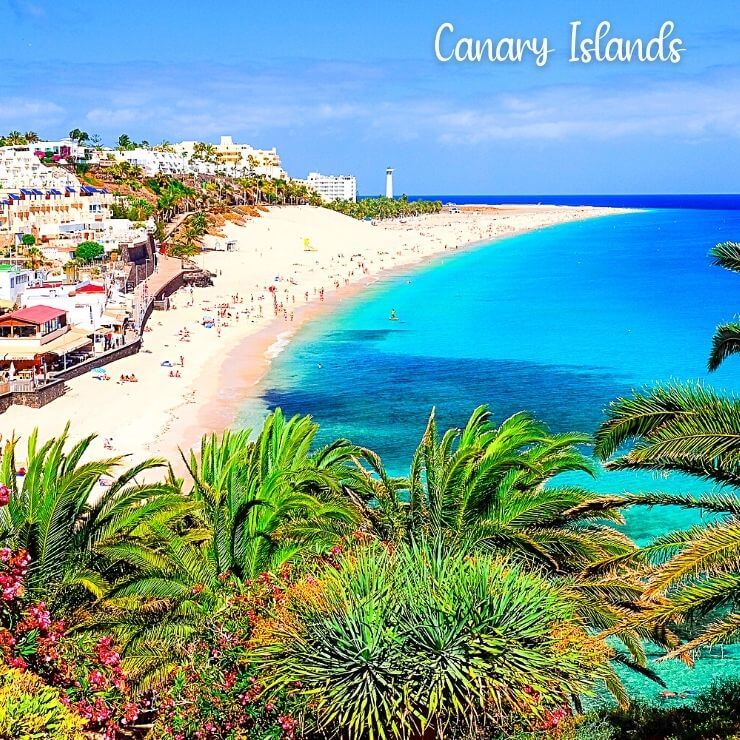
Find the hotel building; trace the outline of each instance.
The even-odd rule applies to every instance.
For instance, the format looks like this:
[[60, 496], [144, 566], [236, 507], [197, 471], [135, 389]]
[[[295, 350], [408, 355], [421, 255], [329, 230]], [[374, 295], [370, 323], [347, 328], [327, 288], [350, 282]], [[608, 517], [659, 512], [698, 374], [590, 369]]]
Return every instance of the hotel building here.
[[[287, 179], [288, 175], [282, 167], [281, 160], [276, 148], [268, 149], [256, 149], [250, 145], [234, 143], [232, 136], [221, 136], [220, 143], [213, 145], [215, 162], [228, 172], [252, 172], [259, 176], [275, 179]], [[175, 151], [190, 162], [195, 152], [196, 145], [200, 142], [192, 141], [184, 141], [174, 145]]]
[[305, 181], [308, 187], [320, 195], [325, 201], [343, 200], [356, 202], [356, 177], [347, 175], [323, 175], [317, 172], [310, 172]]

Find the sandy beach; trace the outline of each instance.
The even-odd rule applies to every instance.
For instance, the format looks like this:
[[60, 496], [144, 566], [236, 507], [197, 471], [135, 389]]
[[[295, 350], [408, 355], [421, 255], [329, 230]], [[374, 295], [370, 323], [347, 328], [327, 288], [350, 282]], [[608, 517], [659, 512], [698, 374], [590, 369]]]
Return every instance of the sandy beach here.
[[[235, 251], [204, 251], [196, 262], [216, 274], [213, 287], [180, 290], [173, 298], [172, 310], [153, 312], [144, 335], [144, 351], [108, 366], [109, 382], [89, 374], [70, 381], [65, 396], [38, 410], [13, 405], [0, 419], [0, 430], [6, 440], [13, 432], [24, 438], [38, 425], [43, 439], [60, 433], [69, 419], [74, 439], [93, 433], [98, 435], [90, 450], [94, 455], [129, 454], [131, 463], [150, 457], [166, 457], [182, 471], [179, 452], [198, 444], [201, 435], [231, 426], [243, 401], [256, 391], [274, 355], [306, 321], [316, 320], [385, 273], [508, 236], [571, 221], [620, 213], [620, 209], [540, 206], [464, 207], [460, 213], [443, 213], [374, 224], [358, 221], [325, 209], [306, 206], [276, 207], [241, 226], [226, 223], [225, 238], [207, 237], [209, 247], [223, 247], [228, 239], [237, 242]], [[119, 382], [120, 376], [133, 374], [139, 382]]]

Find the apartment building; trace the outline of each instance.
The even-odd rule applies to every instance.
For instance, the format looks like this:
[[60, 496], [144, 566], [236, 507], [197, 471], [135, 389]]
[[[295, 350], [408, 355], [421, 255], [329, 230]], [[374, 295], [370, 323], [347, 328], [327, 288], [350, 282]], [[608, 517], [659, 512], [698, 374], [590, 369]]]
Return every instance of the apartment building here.
[[348, 175], [323, 175], [317, 172], [310, 172], [305, 181], [308, 187], [320, 195], [324, 200], [329, 201], [339, 200], [356, 201], [356, 177]]

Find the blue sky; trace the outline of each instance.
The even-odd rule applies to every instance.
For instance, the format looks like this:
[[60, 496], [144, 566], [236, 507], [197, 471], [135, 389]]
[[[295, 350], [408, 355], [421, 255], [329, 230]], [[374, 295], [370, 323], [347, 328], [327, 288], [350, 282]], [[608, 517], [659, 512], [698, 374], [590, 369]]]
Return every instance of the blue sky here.
[[[57, 138], [77, 126], [112, 143], [121, 132], [151, 141], [191, 139], [216, 140], [221, 133], [260, 147], [277, 146], [289, 174], [302, 177], [310, 170], [357, 174], [360, 193], [381, 192], [385, 166], [395, 166], [397, 189], [410, 193], [578, 193], [739, 192], [740, 164], [740, 22], [735, 0], [639, 0], [478, 0], [356, 3], [252, 0], [81, 2], [77, 0], [0, 0], [0, 131], [21, 128]], [[673, 20], [687, 50], [679, 64], [568, 64], [569, 22], [580, 19], [587, 34], [604, 18], [612, 22], [614, 36], [651, 38], [665, 20]], [[435, 60], [433, 42], [437, 27], [446, 20], [456, 25], [456, 34], [484, 38], [548, 36], [556, 51], [548, 65], [445, 64]]]

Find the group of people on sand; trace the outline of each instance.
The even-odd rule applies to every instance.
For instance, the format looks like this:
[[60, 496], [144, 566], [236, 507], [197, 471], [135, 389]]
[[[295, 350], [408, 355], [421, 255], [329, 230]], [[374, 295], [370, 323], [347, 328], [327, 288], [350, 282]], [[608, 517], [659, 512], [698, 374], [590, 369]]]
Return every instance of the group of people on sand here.
[[123, 374], [120, 376], [119, 383], [129, 382], [133, 383], [137, 383], [138, 381], [136, 375], [132, 373], [131, 375]]

